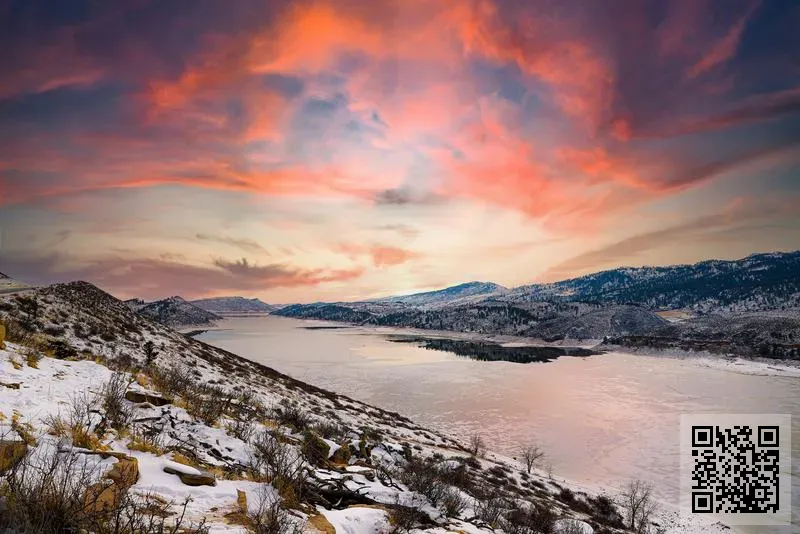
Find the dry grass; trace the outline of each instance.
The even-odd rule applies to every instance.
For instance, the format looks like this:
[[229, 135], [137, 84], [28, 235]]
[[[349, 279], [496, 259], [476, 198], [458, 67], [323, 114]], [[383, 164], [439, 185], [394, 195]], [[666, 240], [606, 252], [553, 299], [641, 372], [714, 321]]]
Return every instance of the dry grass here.
[[141, 432], [133, 432], [129, 441], [128, 446], [130, 450], [149, 453], [159, 456], [164, 454], [165, 450], [160, 438], [160, 434]]
[[34, 434], [35, 430], [33, 426], [29, 423], [22, 421], [22, 415], [15, 410], [12, 414], [11, 421], [11, 429], [18, 434], [21, 439], [29, 446], [36, 446], [36, 440]]

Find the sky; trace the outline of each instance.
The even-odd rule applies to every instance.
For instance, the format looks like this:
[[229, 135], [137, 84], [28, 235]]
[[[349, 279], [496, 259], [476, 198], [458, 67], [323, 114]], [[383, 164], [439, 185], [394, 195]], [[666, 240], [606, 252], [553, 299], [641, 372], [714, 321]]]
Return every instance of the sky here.
[[34, 284], [85, 279], [121, 298], [139, 297], [245, 295], [276, 303], [348, 300], [432, 289], [477, 279], [510, 286], [558, 280], [623, 265], [660, 265], [800, 248], [800, 19], [800, 2], [776, 0], [575, 1], [567, 0], [319, 0], [222, 2], [217, 0], [0, 0], [0, 147], [0, 272]]

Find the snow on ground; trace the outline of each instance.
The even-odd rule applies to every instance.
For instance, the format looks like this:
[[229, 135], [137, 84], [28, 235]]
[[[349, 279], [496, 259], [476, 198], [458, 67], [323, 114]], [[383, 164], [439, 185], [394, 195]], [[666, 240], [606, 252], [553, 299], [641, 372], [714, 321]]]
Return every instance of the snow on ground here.
[[726, 357], [705, 352], [690, 352], [673, 349], [662, 350], [654, 349], [628, 349], [622, 350], [615, 347], [614, 352], [646, 357], [678, 359], [702, 367], [728, 371], [740, 374], [763, 376], [782, 376], [795, 378], [800, 377], [800, 362], [786, 360], [766, 359], [749, 359], [731, 356]]
[[389, 526], [388, 516], [385, 510], [375, 508], [359, 507], [354, 507], [341, 510], [327, 510], [321, 507], [318, 507], [319, 512], [333, 525], [337, 534], [384, 534], [387, 530]]

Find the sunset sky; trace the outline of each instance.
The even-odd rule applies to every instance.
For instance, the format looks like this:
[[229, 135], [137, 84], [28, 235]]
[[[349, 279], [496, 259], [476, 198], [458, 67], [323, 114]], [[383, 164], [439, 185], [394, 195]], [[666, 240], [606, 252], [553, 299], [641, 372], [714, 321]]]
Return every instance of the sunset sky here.
[[475, 279], [511, 285], [560, 279], [622, 265], [684, 263], [709, 258], [738, 258], [754, 252], [800, 249], [800, 3], [793, 1], [715, 1], [301, 0], [291, 1], [212, 0], [0, 1], [0, 271], [30, 283], [85, 279], [120, 297], [246, 295], [277, 303], [361, 298], [436, 288]]

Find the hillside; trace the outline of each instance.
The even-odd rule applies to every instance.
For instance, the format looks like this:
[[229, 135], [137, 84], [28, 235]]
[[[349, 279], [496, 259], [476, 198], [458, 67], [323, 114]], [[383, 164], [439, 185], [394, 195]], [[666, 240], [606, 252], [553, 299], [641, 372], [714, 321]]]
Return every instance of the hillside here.
[[756, 254], [734, 261], [711, 260], [694, 264], [659, 267], [620, 268], [549, 284], [534, 284], [515, 288], [499, 298], [512, 302], [539, 301], [581, 301], [608, 304], [632, 304], [654, 310], [662, 310], [686, 308], [698, 313], [738, 313], [752, 311], [783, 310], [800, 310], [800, 251], [787, 253]]
[[131, 299], [124, 302], [135, 312], [167, 326], [173, 327], [202, 326], [212, 325], [214, 321], [222, 319], [222, 317], [192, 304], [178, 296], [175, 296], [152, 302], [146, 302], [140, 299]]
[[401, 304], [419, 307], [439, 307], [451, 305], [464, 304], [477, 301], [487, 297], [503, 294], [508, 289], [500, 285], [488, 282], [468, 282], [443, 289], [401, 296], [386, 297], [372, 300], [372, 302], [380, 302]]
[[704, 351], [714, 354], [769, 358], [783, 360], [800, 360], [800, 318], [794, 315], [787, 316], [763, 314], [708, 315], [681, 322], [664, 325], [642, 335], [622, 335], [609, 338], [605, 343], [608, 346], [616, 345], [628, 349], [675, 349], [685, 351]]
[[227, 297], [219, 297], [200, 299], [190, 301], [190, 304], [214, 314], [221, 315], [262, 314], [269, 313], [279, 307], [270, 305], [263, 302], [257, 298], [246, 298], [239, 296], [229, 296]]
[[[6, 497], [0, 528], [36, 521], [45, 531], [76, 530], [113, 532], [262, 533], [347, 533], [464, 531], [474, 534], [505, 532], [625, 532], [615, 499], [597, 494], [486, 451], [481, 444], [472, 450], [453, 438], [418, 426], [404, 417], [316, 387], [185, 336], [132, 311], [130, 307], [86, 282], [39, 288], [27, 296], [0, 298], [0, 319], [9, 329], [5, 349], [0, 348], [0, 412], [14, 416], [2, 426], [7, 463], [0, 465], [0, 489]], [[708, 531], [704, 525], [687, 530], [686, 519], [674, 517], [657, 519], [667, 533]], [[33, 472], [57, 478], [53, 485]]]
[[409, 307], [397, 310], [368, 311], [347, 303], [329, 304], [291, 305], [273, 313], [277, 315], [299, 318], [310, 318], [369, 325], [509, 335], [539, 338], [551, 341], [567, 339], [580, 340], [601, 339], [605, 336], [646, 333], [667, 322], [648, 310], [631, 306], [618, 306], [606, 307], [576, 303], [549, 303], [543, 302], [514, 305], [505, 302], [489, 300], [469, 305], [456, 305], [432, 309]]

